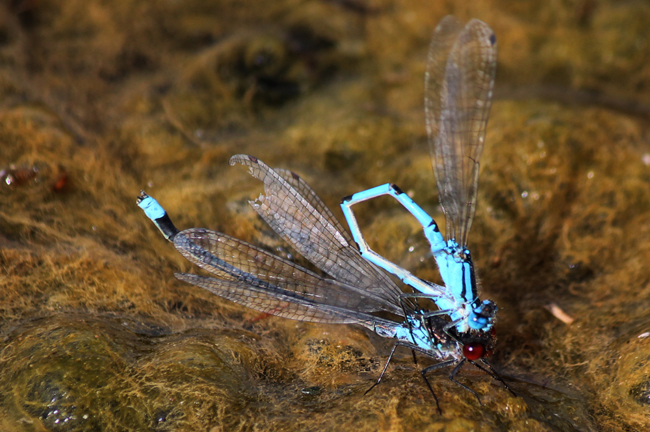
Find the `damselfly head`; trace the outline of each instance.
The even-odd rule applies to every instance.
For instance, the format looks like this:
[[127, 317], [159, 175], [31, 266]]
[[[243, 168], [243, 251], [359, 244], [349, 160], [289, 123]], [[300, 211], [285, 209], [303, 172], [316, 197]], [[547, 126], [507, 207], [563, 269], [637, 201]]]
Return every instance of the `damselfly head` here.
[[458, 339], [463, 346], [463, 356], [468, 360], [477, 360], [481, 358], [490, 356], [493, 353], [496, 342], [495, 332], [493, 328], [488, 331], [469, 332], [459, 335]]
[[486, 330], [472, 330], [465, 332], [456, 332], [451, 329], [450, 335], [462, 345], [463, 356], [468, 360], [477, 360], [481, 358], [490, 356], [493, 352], [496, 344], [496, 333], [493, 327]]
[[466, 359], [471, 360], [477, 360], [481, 358], [486, 354], [486, 350], [482, 343], [471, 343], [463, 346], [463, 354]]

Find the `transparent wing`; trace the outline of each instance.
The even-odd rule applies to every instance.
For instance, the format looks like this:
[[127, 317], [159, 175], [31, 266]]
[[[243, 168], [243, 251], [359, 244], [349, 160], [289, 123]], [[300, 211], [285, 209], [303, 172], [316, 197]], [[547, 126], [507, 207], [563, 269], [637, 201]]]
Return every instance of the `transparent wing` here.
[[180, 280], [205, 289], [221, 297], [258, 311], [286, 318], [303, 321], [322, 323], [350, 324], [359, 322], [359, 320], [343, 312], [336, 311], [336, 308], [325, 307], [289, 291], [270, 285], [259, 285], [253, 282], [241, 282], [229, 281], [189, 274], [179, 273], [174, 275]]
[[462, 246], [467, 246], [467, 238], [475, 212], [479, 170], [479, 161], [483, 148], [487, 121], [491, 104], [496, 68], [497, 47], [495, 34], [490, 27], [481, 21], [473, 19], [464, 27], [453, 17], [447, 16], [439, 24], [434, 31], [429, 51], [425, 76], [425, 111], [430, 150], [437, 181], [441, 205], [445, 214], [447, 239], [453, 238]]
[[[385, 337], [393, 337], [401, 326], [396, 322], [366, 314], [328, 305], [320, 304], [297, 293], [286, 290], [267, 284], [261, 284], [257, 281], [241, 282], [227, 281], [190, 274], [176, 273], [175, 276], [180, 280], [205, 289], [216, 295], [252, 309], [277, 316], [302, 321], [321, 323], [344, 324], [355, 324], [360, 325]], [[438, 347], [419, 351], [430, 356], [434, 349]]]
[[[198, 285], [231, 300], [252, 308], [277, 315], [314, 322], [318, 315], [315, 309], [316, 305], [326, 305], [352, 312], [361, 312], [366, 313], [384, 311], [403, 316], [403, 312], [398, 303], [391, 303], [371, 292], [335, 280], [322, 277], [302, 267], [267, 252], [243, 241], [218, 232], [205, 229], [193, 228], [178, 233], [173, 240], [175, 247], [185, 258], [218, 277], [207, 282], [202, 278], [189, 275], [182, 280], [192, 277], [194, 281], [201, 281]], [[286, 315], [295, 313], [309, 301], [310, 315], [306, 315], [302, 318]], [[293, 302], [291, 306], [286, 305], [292, 298], [300, 299]], [[289, 309], [270, 312], [280, 307]], [[223, 282], [223, 288], [216, 287]], [[330, 322], [348, 322], [346, 321], [326, 321]]]
[[316, 194], [299, 176], [284, 170], [277, 172], [252, 156], [236, 155], [230, 158], [230, 165], [239, 163], [250, 167], [251, 174], [263, 182], [266, 195], [262, 195], [251, 204], [258, 213], [280, 236], [317, 267], [341, 283], [356, 287], [362, 292], [371, 293], [375, 296], [396, 307], [400, 304], [401, 291], [389, 276], [362, 257], [348, 234]]
[[216, 295], [252, 309], [277, 316], [302, 321], [321, 323], [344, 324], [357, 324], [376, 332], [379, 331], [383, 334], [388, 335], [393, 334], [400, 325], [395, 322], [370, 315], [333, 306], [320, 304], [297, 293], [268, 284], [262, 284], [258, 281], [239, 282], [222, 280], [190, 274], [178, 273], [174, 275], [180, 280], [205, 289]]
[[353, 244], [354, 242], [352, 237], [342, 225], [335, 217], [331, 211], [320, 198], [302, 178], [293, 172], [288, 170], [275, 168], [273, 170], [281, 176], [289, 185], [295, 189], [298, 194], [302, 197], [321, 215], [337, 230], [338, 230], [349, 244]]

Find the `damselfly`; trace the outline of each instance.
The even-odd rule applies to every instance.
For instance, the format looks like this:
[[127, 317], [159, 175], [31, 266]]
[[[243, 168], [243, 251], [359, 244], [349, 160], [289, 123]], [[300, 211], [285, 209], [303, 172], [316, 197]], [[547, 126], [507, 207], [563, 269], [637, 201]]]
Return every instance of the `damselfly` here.
[[[393, 184], [386, 184], [346, 197], [341, 205], [354, 239], [364, 258], [391, 273], [420, 293], [412, 296], [431, 298], [439, 308], [427, 315], [447, 315], [452, 319], [445, 329], [455, 328], [461, 340], [467, 333], [491, 331], [498, 307], [492, 301], [479, 299], [475, 272], [467, 242], [475, 211], [478, 186], [479, 160], [482, 152], [494, 85], [497, 47], [495, 34], [489, 26], [480, 20], [472, 19], [464, 28], [453, 16], [447, 16], [436, 27], [429, 50], [425, 78], [425, 113], [430, 152], [437, 181], [441, 206], [445, 215], [447, 240], [444, 239], [435, 221], [409, 197]], [[445, 286], [441, 286], [420, 279], [371, 250], [364, 239], [351, 208], [354, 204], [383, 195], [390, 195], [399, 201], [421, 224]]]
[[494, 340], [491, 333], [478, 331], [460, 338], [454, 330], [443, 330], [448, 318], [430, 314], [405, 295], [387, 274], [361, 256], [350, 236], [312, 189], [297, 175], [289, 171], [271, 168], [252, 156], [236, 155], [229, 160], [231, 165], [238, 163], [248, 166], [252, 175], [264, 182], [265, 194], [250, 204], [274, 230], [327, 276], [323, 276], [245, 242], [215, 231], [197, 228], [179, 231], [156, 200], [142, 192], [136, 201], [168, 240], [172, 241], [179, 252], [190, 261], [213, 274], [216, 278], [180, 273], [175, 275], [178, 279], [196, 285], [222, 297], [261, 312], [302, 321], [321, 323], [357, 324], [395, 342], [393, 348], [376, 384], [380, 382], [398, 346], [405, 347], [434, 360], [439, 362], [420, 371], [440, 410], [438, 400], [426, 376], [427, 371], [453, 366], [449, 378], [477, 396], [476, 392], [454, 379], [464, 363], [469, 362], [502, 382], [482, 356], [492, 349]]

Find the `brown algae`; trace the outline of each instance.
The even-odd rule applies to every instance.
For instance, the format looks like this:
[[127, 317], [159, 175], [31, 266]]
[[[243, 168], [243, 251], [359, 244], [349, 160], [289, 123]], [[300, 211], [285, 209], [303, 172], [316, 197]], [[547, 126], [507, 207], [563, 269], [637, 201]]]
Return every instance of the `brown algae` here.
[[[650, 326], [650, 154], [647, 25], [650, 8], [643, 2], [473, 2], [472, 8], [440, 3], [383, 0], [283, 2], [120, 2], [68, 1], [15, 2], [4, 6], [0, 47], [0, 169], [26, 174], [21, 185], [0, 184], [0, 429], [9, 431], [82, 430], [437, 430], [616, 431], [645, 430], [649, 427]], [[492, 361], [520, 396], [515, 398], [489, 378], [468, 368], [460, 372], [460, 380], [480, 393], [483, 405], [440, 373], [430, 377], [444, 413], [438, 417], [409, 352], [401, 353], [381, 384], [365, 397], [390, 348], [354, 327], [314, 325], [261, 316], [174, 280], [174, 271], [196, 271], [166, 243], [134, 204], [134, 196], [143, 186], [164, 203], [179, 228], [206, 227], [294, 256], [247, 207], [262, 189], [245, 171], [227, 166], [231, 154], [247, 153], [302, 175], [334, 211], [342, 197], [387, 182], [396, 183], [442, 223], [427, 150], [422, 107], [422, 79], [429, 34], [441, 17], [450, 14], [489, 22], [500, 40], [497, 85], [482, 162], [479, 202], [470, 241], [485, 296], [499, 304], [498, 345]], [[360, 207], [357, 214], [371, 247], [429, 281], [438, 277], [416, 222], [388, 198]], [[575, 320], [569, 327], [547, 311], [553, 302]], [[54, 187], [64, 173], [69, 181], [63, 194]]]

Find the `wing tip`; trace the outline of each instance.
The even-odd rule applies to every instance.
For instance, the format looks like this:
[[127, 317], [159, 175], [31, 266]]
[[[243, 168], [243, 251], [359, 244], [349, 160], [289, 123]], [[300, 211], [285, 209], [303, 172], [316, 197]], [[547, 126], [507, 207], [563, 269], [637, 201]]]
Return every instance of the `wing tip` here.
[[246, 165], [250, 165], [252, 163], [258, 164], [260, 163], [259, 159], [255, 157], [250, 155], [241, 154], [237, 154], [230, 157], [229, 161], [229, 165], [233, 166], [238, 163]]

